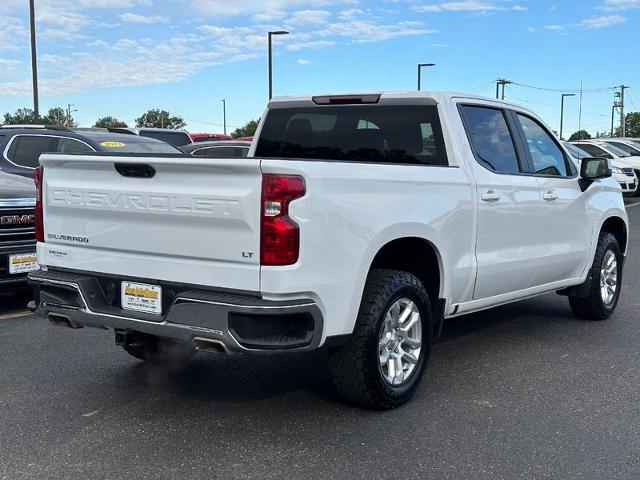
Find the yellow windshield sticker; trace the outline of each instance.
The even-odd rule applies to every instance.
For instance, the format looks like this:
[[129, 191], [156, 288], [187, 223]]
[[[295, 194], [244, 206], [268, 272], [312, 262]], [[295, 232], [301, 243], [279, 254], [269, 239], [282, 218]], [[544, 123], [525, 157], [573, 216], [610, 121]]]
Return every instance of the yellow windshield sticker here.
[[100, 143], [101, 146], [105, 148], [122, 148], [126, 146], [126, 144], [122, 142], [114, 141], [104, 141]]

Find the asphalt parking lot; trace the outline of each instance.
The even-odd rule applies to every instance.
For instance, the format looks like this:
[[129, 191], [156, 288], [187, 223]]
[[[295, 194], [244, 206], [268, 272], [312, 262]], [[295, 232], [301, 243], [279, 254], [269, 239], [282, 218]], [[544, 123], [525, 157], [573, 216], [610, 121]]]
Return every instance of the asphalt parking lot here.
[[340, 403], [332, 392], [324, 352], [273, 358], [225, 358], [200, 354], [190, 364], [168, 371], [139, 362], [114, 345], [110, 332], [85, 329], [74, 331], [53, 327], [23, 311], [26, 297], [0, 297], [0, 479], [150, 479], [179, 478], [288, 479], [307, 478], [330, 479], [640, 479], [640, 329], [638, 325], [640, 282], [640, 233], [640, 206], [631, 201], [629, 211], [632, 228], [622, 296], [617, 312], [609, 321], [591, 323], [574, 319], [565, 298], [552, 294], [447, 322], [443, 339], [436, 344], [424, 384], [412, 402], [398, 410], [385, 413], [362, 411]]

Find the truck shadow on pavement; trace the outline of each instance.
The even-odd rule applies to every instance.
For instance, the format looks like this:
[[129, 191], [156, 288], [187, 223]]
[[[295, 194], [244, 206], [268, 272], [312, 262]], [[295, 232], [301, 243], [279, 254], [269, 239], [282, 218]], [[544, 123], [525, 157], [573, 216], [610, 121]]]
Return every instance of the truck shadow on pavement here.
[[[134, 361], [125, 371], [122, 380], [125, 384], [148, 388], [185, 399], [212, 401], [248, 403], [295, 393], [306, 393], [322, 401], [335, 403], [340, 401], [334, 391], [330, 376], [327, 352], [323, 349], [315, 352], [274, 356], [249, 356], [241, 355], [228, 357], [202, 353], [185, 363], [168, 366], [160, 366]], [[428, 376], [438, 375], [434, 370], [461, 354], [451, 343], [465, 341], [464, 356], [467, 362], [473, 362], [473, 356], [480, 357], [487, 349], [487, 344], [493, 344], [495, 349], [510, 349], [525, 336], [544, 343], [552, 340], [560, 329], [569, 333], [583, 323], [573, 316], [564, 298], [547, 297], [547, 301], [532, 299], [449, 320], [445, 324], [442, 338], [434, 344], [432, 358], [437, 358], [437, 364], [432, 363], [426, 372]], [[301, 402], [302, 408], [309, 408], [308, 402]], [[554, 323], [555, 328], [548, 328]]]

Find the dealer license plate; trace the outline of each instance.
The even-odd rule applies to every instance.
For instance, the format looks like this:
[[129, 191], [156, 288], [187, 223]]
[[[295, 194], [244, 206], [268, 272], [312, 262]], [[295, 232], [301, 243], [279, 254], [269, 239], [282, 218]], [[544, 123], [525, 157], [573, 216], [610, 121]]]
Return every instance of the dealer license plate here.
[[9, 274], [21, 274], [30, 272], [38, 269], [37, 258], [36, 253], [30, 253], [26, 254], [18, 254], [9, 256]]
[[121, 304], [123, 309], [153, 314], [162, 314], [162, 290], [160, 286], [136, 283], [124, 281], [121, 284]]

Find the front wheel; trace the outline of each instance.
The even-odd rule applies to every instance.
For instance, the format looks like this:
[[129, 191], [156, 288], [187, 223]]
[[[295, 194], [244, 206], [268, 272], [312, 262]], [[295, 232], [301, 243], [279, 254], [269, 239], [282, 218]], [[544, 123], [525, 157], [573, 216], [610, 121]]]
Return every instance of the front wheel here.
[[412, 397], [419, 385], [430, 354], [432, 331], [432, 321], [430, 304], [425, 287], [417, 277], [407, 272], [380, 269], [371, 271], [368, 276], [354, 332], [348, 344], [329, 351], [333, 380], [339, 394], [348, 401], [359, 406], [383, 410], [397, 407], [405, 403]]
[[604, 232], [600, 234], [592, 267], [590, 273], [592, 279], [588, 293], [583, 297], [569, 297], [570, 306], [574, 314], [579, 318], [590, 320], [605, 320], [613, 313], [617, 305], [621, 291], [623, 258], [619, 245], [615, 236], [609, 233]]

